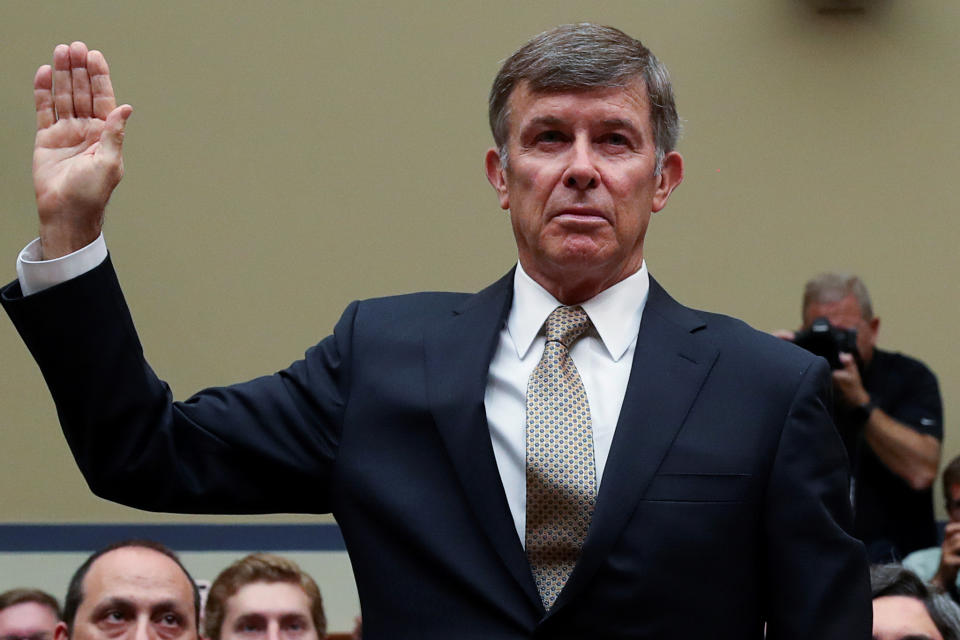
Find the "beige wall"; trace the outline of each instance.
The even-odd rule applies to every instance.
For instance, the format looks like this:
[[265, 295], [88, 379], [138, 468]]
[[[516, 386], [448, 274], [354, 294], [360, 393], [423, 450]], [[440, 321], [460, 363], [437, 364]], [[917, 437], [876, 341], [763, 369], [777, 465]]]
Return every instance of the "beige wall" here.
[[[958, 210], [959, 4], [951, 0], [888, 1], [862, 16], [818, 16], [799, 0], [635, 0], [598, 3], [564, 2], [281, 2], [8, 2], [0, 6], [0, 104], [4, 125], [0, 130], [0, 254], [12, 279], [15, 254], [35, 233], [29, 157], [32, 144], [32, 75], [57, 43], [82, 38], [108, 55], [120, 99], [135, 105], [127, 136], [127, 174], [108, 211], [107, 237], [150, 361], [182, 399], [201, 386], [233, 382], [283, 367], [329, 331], [344, 306], [353, 298], [425, 289], [476, 290], [508, 269], [515, 257], [507, 222], [482, 174], [482, 155], [489, 143], [484, 98], [499, 62], [529, 36], [558, 23], [587, 19], [616, 25], [644, 40], [671, 69], [687, 131], [680, 147], [687, 160], [687, 179], [651, 227], [646, 253], [652, 273], [682, 302], [739, 316], [763, 329], [797, 324], [801, 284], [815, 271], [841, 267], [865, 277], [883, 322], [881, 344], [923, 358], [939, 375], [947, 410], [945, 458], [960, 451], [953, 409], [960, 391], [960, 349], [956, 346]], [[40, 375], [7, 319], [0, 321], [0, 522], [151, 521], [161, 519], [92, 498], [71, 461]]]

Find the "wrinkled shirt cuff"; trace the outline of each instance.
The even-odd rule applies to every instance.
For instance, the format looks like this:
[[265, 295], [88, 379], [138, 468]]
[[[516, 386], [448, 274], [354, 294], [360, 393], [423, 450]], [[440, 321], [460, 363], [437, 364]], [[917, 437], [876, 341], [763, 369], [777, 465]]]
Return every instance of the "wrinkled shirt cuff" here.
[[51, 260], [42, 260], [42, 249], [39, 237], [32, 241], [19, 254], [16, 267], [19, 282], [24, 296], [31, 295], [79, 276], [99, 266], [107, 257], [107, 249], [102, 232], [95, 240], [86, 246], [70, 254]]

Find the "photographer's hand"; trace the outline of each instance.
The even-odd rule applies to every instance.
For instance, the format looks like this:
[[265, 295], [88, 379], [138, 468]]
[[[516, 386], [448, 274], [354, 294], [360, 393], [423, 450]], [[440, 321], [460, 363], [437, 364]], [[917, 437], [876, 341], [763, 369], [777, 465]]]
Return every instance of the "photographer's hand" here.
[[862, 405], [870, 401], [869, 393], [864, 388], [856, 360], [851, 353], [839, 353], [839, 359], [844, 368], [833, 370], [833, 382], [843, 401], [849, 406], [854, 407]]
[[937, 571], [931, 580], [933, 584], [946, 591], [955, 584], [960, 566], [960, 522], [948, 522], [945, 529], [944, 538], [941, 549], [941, 560]]

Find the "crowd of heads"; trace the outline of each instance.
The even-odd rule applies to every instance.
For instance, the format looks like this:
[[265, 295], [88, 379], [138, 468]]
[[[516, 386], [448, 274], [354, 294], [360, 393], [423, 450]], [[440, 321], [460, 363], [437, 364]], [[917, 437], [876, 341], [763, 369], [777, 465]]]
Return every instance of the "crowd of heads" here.
[[327, 627], [321, 594], [316, 582], [293, 561], [285, 557], [264, 553], [249, 554], [223, 570], [211, 584], [203, 610], [198, 585], [173, 550], [152, 540], [128, 540], [106, 546], [90, 555], [76, 570], [68, 584], [62, 611], [56, 598], [40, 590], [19, 588], [0, 594], [0, 640], [104, 640], [121, 637], [132, 640], [317, 640], [327, 638]]
[[[36, 589], [18, 588], [0, 594], [0, 640], [103, 640], [116, 637], [156, 640], [321, 640], [328, 636], [321, 592], [313, 578], [287, 557], [258, 552], [239, 559], [221, 572], [212, 583], [201, 617], [199, 588], [173, 550], [150, 540], [132, 540], [112, 544], [93, 553], [81, 564], [70, 581], [62, 611], [55, 597]], [[870, 577], [874, 611], [873, 640], [960, 640], [960, 607], [947, 595], [898, 564], [872, 566]]]

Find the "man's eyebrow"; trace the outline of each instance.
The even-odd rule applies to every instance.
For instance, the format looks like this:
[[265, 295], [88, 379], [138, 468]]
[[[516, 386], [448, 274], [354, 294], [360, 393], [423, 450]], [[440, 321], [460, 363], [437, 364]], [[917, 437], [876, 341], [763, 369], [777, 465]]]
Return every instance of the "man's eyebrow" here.
[[115, 596], [103, 601], [94, 607], [94, 615], [97, 616], [101, 615], [107, 610], [116, 608], [129, 609], [134, 607], [132, 601], [124, 598]]
[[288, 620], [299, 619], [306, 620], [310, 617], [305, 614], [299, 611], [292, 611], [281, 614], [281, 619]]
[[249, 612], [238, 616], [235, 620], [236, 623], [246, 623], [260, 621], [266, 620], [263, 614], [255, 612]]
[[555, 116], [546, 115], [542, 116], [538, 116], [532, 119], [527, 123], [527, 127], [534, 126], [560, 126], [564, 124], [564, 120]]
[[[617, 129], [623, 129], [640, 134], [641, 130], [632, 120], [623, 118], [612, 118], [601, 121], [601, 127], [608, 130]], [[525, 128], [546, 126], [544, 127], [557, 127], [565, 125], [566, 121], [556, 116], [548, 115], [533, 117], [526, 125]]]
[[603, 127], [607, 129], [626, 129], [639, 134], [640, 130], [633, 121], [627, 119], [615, 118], [604, 120], [602, 123]]

